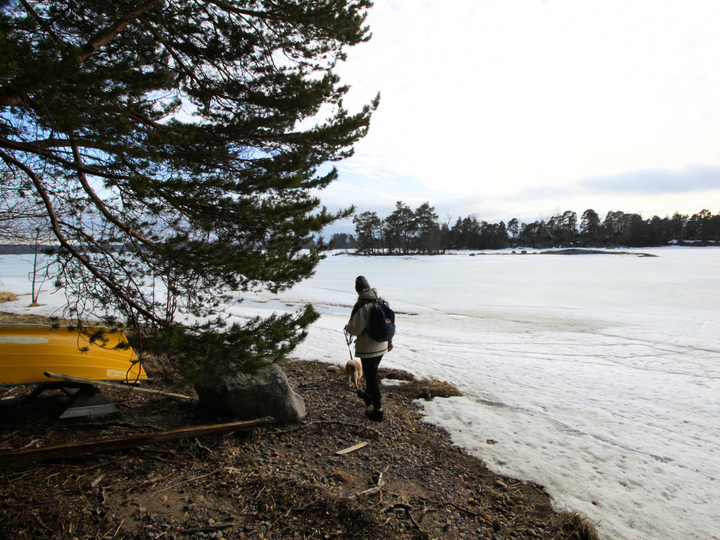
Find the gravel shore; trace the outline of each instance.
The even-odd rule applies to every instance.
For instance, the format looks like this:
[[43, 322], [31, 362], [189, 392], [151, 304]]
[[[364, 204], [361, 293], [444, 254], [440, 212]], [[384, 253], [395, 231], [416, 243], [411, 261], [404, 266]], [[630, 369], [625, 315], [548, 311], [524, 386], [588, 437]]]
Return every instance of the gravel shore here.
[[[270, 425], [243, 432], [152, 444], [132, 449], [3, 466], [0, 473], [0, 537], [91, 539], [151, 538], [282, 539], [291, 538], [490, 539], [596, 539], [594, 527], [576, 513], [555, 513], [542, 487], [492, 474], [478, 459], [453, 446], [447, 433], [424, 422], [414, 399], [448, 391], [434, 381], [417, 381], [407, 373], [380, 369], [383, 379], [393, 379], [396, 384], [384, 387], [385, 420], [379, 424], [364, 418], [364, 406], [338, 367], [316, 362], [285, 360], [280, 362], [294, 388], [304, 398], [308, 416], [301, 424]], [[103, 389], [103, 393], [120, 408], [120, 415], [57, 421], [68, 400], [59, 389], [29, 399], [30, 387], [0, 388], [0, 454], [24, 448], [44, 447], [227, 422], [194, 401], [184, 402], [161, 396]]]

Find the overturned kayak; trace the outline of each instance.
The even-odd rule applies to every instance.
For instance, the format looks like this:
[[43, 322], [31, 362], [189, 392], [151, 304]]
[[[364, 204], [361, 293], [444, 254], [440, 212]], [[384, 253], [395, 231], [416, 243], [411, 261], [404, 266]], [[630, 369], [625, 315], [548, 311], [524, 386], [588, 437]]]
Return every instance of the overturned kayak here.
[[[59, 380], [49, 378], [44, 375], [45, 371], [86, 379], [108, 381], [126, 381], [147, 380], [148, 378], [126, 338], [123, 332], [104, 329], [103, 340], [90, 343], [87, 333], [62, 327], [54, 328], [47, 326], [9, 326], [0, 326], [0, 385], [41, 384]], [[99, 329], [93, 328], [93, 333]]]

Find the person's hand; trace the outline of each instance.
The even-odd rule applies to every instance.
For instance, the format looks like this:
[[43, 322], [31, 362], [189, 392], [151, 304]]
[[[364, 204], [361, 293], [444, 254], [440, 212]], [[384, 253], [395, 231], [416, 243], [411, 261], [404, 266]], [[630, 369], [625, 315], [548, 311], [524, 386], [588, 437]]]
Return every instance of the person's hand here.
[[388, 345], [388, 352], [392, 351], [394, 347], [392, 342], [389, 342]]

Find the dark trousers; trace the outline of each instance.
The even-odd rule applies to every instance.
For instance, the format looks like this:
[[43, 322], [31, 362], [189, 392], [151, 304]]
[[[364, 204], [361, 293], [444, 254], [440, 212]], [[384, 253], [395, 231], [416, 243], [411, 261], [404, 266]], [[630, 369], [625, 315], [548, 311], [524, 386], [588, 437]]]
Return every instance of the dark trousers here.
[[380, 384], [380, 380], [378, 374], [378, 368], [383, 355], [371, 358], [360, 358], [362, 364], [366, 385], [365, 392], [372, 400], [374, 409], [381, 409], [382, 407]]

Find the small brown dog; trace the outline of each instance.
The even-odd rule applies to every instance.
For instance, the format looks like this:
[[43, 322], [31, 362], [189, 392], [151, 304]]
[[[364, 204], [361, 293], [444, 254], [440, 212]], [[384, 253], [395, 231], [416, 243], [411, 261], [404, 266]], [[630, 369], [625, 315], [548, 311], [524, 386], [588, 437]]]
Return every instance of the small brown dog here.
[[359, 362], [351, 359], [346, 364], [345, 369], [345, 373], [348, 378], [350, 384], [354, 385], [355, 389], [358, 390], [359, 386], [360, 379], [362, 378], [363, 372], [362, 368]]

